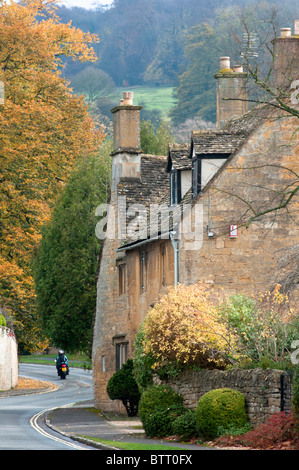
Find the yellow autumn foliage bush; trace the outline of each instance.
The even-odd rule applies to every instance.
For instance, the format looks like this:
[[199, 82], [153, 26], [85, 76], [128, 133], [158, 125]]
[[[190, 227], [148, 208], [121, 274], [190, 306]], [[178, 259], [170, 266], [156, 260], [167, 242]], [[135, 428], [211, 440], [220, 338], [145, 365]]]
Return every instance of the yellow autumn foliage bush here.
[[157, 370], [169, 363], [194, 365], [206, 368], [224, 368], [231, 363], [236, 352], [236, 342], [224, 324], [220, 321], [216, 306], [212, 301], [206, 287], [198, 283], [190, 286], [181, 285], [170, 289], [166, 295], [161, 298], [149, 312], [143, 324], [143, 340], [144, 354], [153, 356], [155, 360], [152, 369]]

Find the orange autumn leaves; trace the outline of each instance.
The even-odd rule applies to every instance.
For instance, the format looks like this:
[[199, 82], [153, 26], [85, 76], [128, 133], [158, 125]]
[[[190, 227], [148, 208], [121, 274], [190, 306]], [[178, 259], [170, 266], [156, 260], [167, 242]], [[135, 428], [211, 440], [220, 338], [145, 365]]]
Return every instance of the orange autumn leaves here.
[[91, 44], [98, 40], [93, 34], [85, 33], [69, 24], [61, 24], [55, 13], [54, 0], [27, 0], [21, 3], [13, 2], [0, 2], [0, 79], [5, 83], [5, 104], [0, 106], [0, 303], [17, 316], [18, 323], [24, 331], [26, 324], [26, 318], [33, 315], [35, 298], [30, 266], [33, 252], [40, 238], [40, 227], [49, 219], [55, 199], [61, 190], [75, 164], [82, 158], [96, 153], [104, 136], [100, 130], [96, 129], [82, 98], [74, 95], [68, 83], [61, 74], [63, 55], [84, 62], [97, 60]]
[[168, 362], [200, 366], [206, 368], [223, 368], [229, 363], [235, 349], [236, 342], [225, 326], [219, 320], [216, 308], [211, 301], [209, 293], [203, 285], [199, 283], [189, 286], [179, 285], [176, 289], [172, 289], [163, 297], [156, 304], [149, 312], [143, 324], [145, 338], [144, 343], [144, 354], [153, 354], [156, 360], [153, 369], [159, 369]]

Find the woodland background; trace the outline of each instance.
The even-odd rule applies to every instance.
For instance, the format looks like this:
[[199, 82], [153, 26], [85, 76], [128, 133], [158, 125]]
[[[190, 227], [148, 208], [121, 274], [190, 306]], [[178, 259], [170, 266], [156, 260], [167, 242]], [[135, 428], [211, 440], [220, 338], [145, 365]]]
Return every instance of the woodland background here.
[[[216, 114], [216, 99], [214, 74], [219, 70], [219, 57], [223, 55], [231, 57], [231, 63], [240, 63], [242, 52], [246, 46], [244, 39], [245, 30], [243, 20], [247, 22], [252, 33], [257, 36], [258, 54], [257, 63], [266, 73], [269, 63], [265, 49], [265, 41], [274, 37], [270, 26], [271, 20], [278, 31], [280, 27], [292, 26], [299, 8], [295, 0], [272, 1], [224, 0], [115, 0], [111, 8], [101, 7], [95, 10], [59, 7], [58, 14], [64, 23], [70, 21], [78, 28], [96, 34], [99, 38], [99, 43], [94, 46], [98, 59], [92, 66], [66, 61], [65, 76], [70, 79], [75, 91], [84, 93], [94, 101], [98, 100], [95, 106], [104, 116], [110, 117], [111, 105], [118, 104], [121, 89], [135, 88], [137, 100], [136, 104], [145, 104], [146, 111], [153, 109], [160, 112], [157, 118], [171, 119], [171, 125], [176, 127], [195, 117], [214, 123]], [[102, 70], [102, 84], [95, 94], [96, 71], [99, 75]], [[147, 91], [150, 86], [151, 92], [148, 103], [142, 92]], [[159, 104], [154, 105], [155, 93], [159, 94]], [[165, 106], [170, 113], [165, 116]], [[84, 69], [90, 73], [84, 74]]]

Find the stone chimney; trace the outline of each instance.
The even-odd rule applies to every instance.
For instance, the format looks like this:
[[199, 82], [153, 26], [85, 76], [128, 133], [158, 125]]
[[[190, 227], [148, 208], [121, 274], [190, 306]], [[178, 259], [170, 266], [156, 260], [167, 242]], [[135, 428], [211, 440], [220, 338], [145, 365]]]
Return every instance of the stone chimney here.
[[294, 35], [291, 28], [281, 28], [280, 33], [280, 37], [278, 37], [273, 40], [275, 60], [274, 62], [273, 77], [274, 83], [276, 87], [284, 91], [289, 90], [293, 81], [299, 79], [299, 20], [294, 20]]
[[123, 97], [120, 101], [120, 105], [111, 110], [114, 116], [113, 128], [114, 132], [114, 149], [111, 155], [113, 159], [112, 166], [112, 187], [113, 183], [117, 184], [121, 178], [140, 178], [140, 156], [141, 152], [140, 143], [140, 111], [142, 107], [133, 105], [133, 92], [123, 92]]
[[225, 56], [220, 58], [220, 69], [215, 76], [216, 82], [216, 93], [217, 115], [217, 129], [222, 129], [225, 124], [231, 119], [242, 115], [248, 111], [247, 91], [246, 88], [247, 74], [243, 72], [243, 67], [240, 65], [236, 65], [231, 68], [230, 63], [230, 57]]

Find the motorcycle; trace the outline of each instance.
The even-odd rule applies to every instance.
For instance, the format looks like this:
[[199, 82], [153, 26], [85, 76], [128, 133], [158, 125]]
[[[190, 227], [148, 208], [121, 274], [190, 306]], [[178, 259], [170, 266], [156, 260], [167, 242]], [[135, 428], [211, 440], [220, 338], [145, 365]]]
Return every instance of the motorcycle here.
[[69, 368], [68, 368], [67, 364], [63, 363], [59, 366], [58, 366], [57, 370], [58, 374], [59, 375], [61, 379], [66, 379], [66, 375], [67, 376], [69, 372]]

